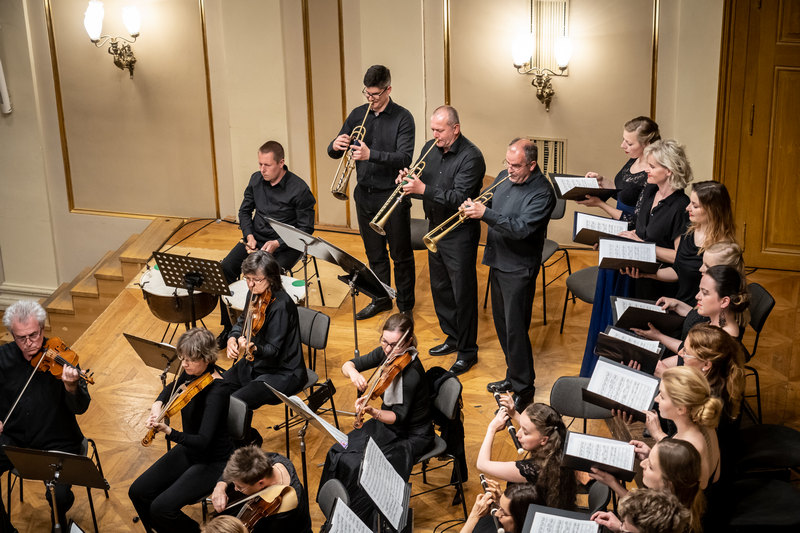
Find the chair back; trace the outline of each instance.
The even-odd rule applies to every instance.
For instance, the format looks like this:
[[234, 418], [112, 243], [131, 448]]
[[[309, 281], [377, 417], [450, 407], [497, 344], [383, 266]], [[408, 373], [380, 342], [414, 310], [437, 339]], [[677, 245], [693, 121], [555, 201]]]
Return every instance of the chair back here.
[[426, 219], [410, 218], [410, 229], [412, 250], [425, 250], [427, 249], [423, 241], [423, 237], [429, 232], [429, 221]]
[[606, 509], [611, 499], [611, 489], [606, 485], [596, 480], [589, 489], [588, 498], [588, 508], [590, 514]]
[[550, 216], [550, 220], [556, 220], [561, 219], [565, 216], [566, 202], [563, 198], [557, 198], [555, 206]]
[[300, 337], [301, 342], [308, 347], [308, 367], [314, 371], [316, 364], [316, 351], [326, 349], [330, 324], [330, 317], [322, 312], [312, 310], [305, 307], [297, 307], [298, 314]]
[[767, 290], [757, 283], [750, 283], [747, 287], [750, 299], [749, 311], [750, 313], [750, 319], [749, 323], [756, 335], [753, 348], [750, 352], [748, 360], [754, 356], [755, 354], [760, 333], [769, 315], [775, 304], [775, 300]]
[[342, 482], [337, 479], [329, 479], [320, 489], [317, 496], [317, 501], [322, 512], [326, 519], [330, 519], [334, 504], [337, 499], [341, 499], [344, 504], [349, 505], [349, 497], [346, 489]]
[[440, 386], [436, 397], [434, 400], [434, 407], [437, 409], [450, 420], [454, 419], [457, 413], [458, 400], [462, 391], [463, 387], [457, 377], [453, 376], [444, 381]]
[[244, 401], [235, 397], [230, 397], [227, 424], [229, 434], [231, 439], [235, 441], [240, 441], [245, 438], [251, 425], [252, 417], [252, 412]]
[[588, 386], [589, 378], [584, 377], [562, 376], [556, 380], [551, 390], [550, 401], [550, 405], [555, 409], [563, 416], [573, 417], [587, 419], [603, 419], [612, 418], [611, 410], [585, 402], [582, 397], [582, 390]]

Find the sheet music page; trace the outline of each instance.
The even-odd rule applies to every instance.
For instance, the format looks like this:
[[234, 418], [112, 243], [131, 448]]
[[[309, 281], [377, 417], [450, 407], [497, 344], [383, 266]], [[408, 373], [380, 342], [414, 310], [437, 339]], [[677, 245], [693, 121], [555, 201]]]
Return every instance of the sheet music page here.
[[562, 194], [567, 193], [570, 189], [579, 187], [586, 188], [601, 188], [596, 178], [574, 177], [565, 177], [553, 176]]
[[587, 390], [639, 411], [644, 411], [648, 410], [657, 390], [659, 381], [646, 375], [635, 372], [624, 367], [617, 366], [603, 360], [599, 360], [591, 377]]
[[618, 329], [610, 328], [607, 334], [612, 337], [655, 353], [659, 353], [660, 349], [660, 345], [659, 341], [640, 338], [640, 337], [632, 335]]
[[299, 412], [301, 411], [314, 418], [328, 431], [343, 448], [347, 449], [348, 443], [348, 436], [340, 430], [315, 413], [297, 396], [292, 396], [288, 398], [292, 404], [294, 410]]
[[655, 243], [631, 242], [607, 239], [600, 239], [599, 244], [599, 259], [601, 263], [604, 258], [621, 259], [653, 263], [657, 262], [656, 261]]
[[370, 438], [367, 444], [359, 481], [362, 487], [393, 527], [397, 531], [404, 511], [403, 504], [405, 484], [402, 478], [394, 469], [374, 440]]
[[628, 223], [625, 221], [621, 221], [609, 218], [601, 217], [578, 212], [575, 224], [576, 226], [574, 232], [576, 234], [582, 229], [586, 228], [591, 230], [613, 235], [617, 234], [628, 229]]
[[329, 533], [371, 533], [371, 529], [365, 525], [361, 519], [342, 501], [338, 500], [335, 507], [333, 516], [331, 520], [331, 525]]
[[611, 439], [578, 433], [570, 432], [567, 444], [566, 454], [572, 456], [583, 458], [591, 461], [632, 471], [634, 467], [634, 446], [624, 442]]
[[659, 306], [654, 304], [616, 297], [615, 301], [615, 305], [617, 313], [617, 317], [621, 317], [626, 310], [630, 307], [649, 310], [660, 313], [666, 313], [666, 311]]
[[590, 520], [582, 520], [537, 512], [534, 517], [531, 529], [531, 533], [597, 533], [599, 529], [599, 524]]

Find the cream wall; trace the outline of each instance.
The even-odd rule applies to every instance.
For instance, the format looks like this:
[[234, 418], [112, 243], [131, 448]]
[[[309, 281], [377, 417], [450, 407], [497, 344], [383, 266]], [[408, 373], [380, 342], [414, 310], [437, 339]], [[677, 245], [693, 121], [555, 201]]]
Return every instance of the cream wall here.
[[[536, 99], [529, 77], [518, 75], [511, 66], [509, 49], [516, 25], [525, 20], [525, 1], [452, 0], [451, 103], [460, 110], [465, 134], [483, 150], [490, 174], [499, 170], [508, 139], [519, 134], [568, 139], [567, 171], [615, 173], [625, 158], [617, 148], [622, 123], [635, 115], [649, 113], [651, 3], [638, 0], [572, 0], [570, 26], [575, 48], [568, 78], [554, 79], [556, 94], [549, 114]], [[0, 257], [5, 278], [0, 295], [47, 292], [146, 226], [147, 220], [69, 213], [43, 0], [6, 0], [0, 3], [0, 50], [16, 111], [0, 118], [0, 177], [4, 193], [0, 199]], [[204, 0], [221, 216], [235, 215], [247, 177], [255, 170], [255, 150], [262, 141], [272, 137], [288, 145], [287, 161], [291, 169], [309, 180], [312, 176], [301, 5], [299, 0]], [[428, 114], [445, 100], [441, 0], [342, 0], [346, 111], [364, 101], [359, 92], [364, 70], [373, 63], [386, 63], [393, 71], [393, 97], [413, 112], [417, 125], [417, 152], [428, 135]], [[661, 57], [659, 61], [658, 118], [666, 134], [687, 143], [698, 176], [709, 176], [712, 156], [722, 0], [697, 1], [662, 2]], [[328, 202], [332, 163], [323, 152], [342, 120], [341, 79], [335, 0], [310, 0], [315, 127], [317, 194], [321, 204]], [[569, 244], [571, 214], [551, 227], [550, 236]], [[111, 61], [87, 42], [87, 59], [115, 73]], [[325, 222], [344, 225], [344, 203], [325, 209]], [[150, 54], [140, 69], [155, 68], [159, 58]], [[144, 142], [138, 132], [128, 142]], [[148, 38], [146, 26], [139, 40]]]

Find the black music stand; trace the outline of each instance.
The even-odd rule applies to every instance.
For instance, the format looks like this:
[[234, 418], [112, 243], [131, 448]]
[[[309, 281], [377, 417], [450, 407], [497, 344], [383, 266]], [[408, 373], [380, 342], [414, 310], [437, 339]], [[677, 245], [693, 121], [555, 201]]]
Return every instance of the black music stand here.
[[104, 490], [109, 490], [110, 486], [100, 473], [95, 463], [87, 456], [57, 451], [46, 451], [22, 448], [4, 445], [3, 450], [22, 479], [37, 480], [44, 481], [50, 494], [55, 520], [55, 526], [54, 531], [62, 531], [61, 525], [58, 520], [58, 513], [55, 492], [55, 483], [86, 487], [95, 531], [98, 531], [96, 516], [90, 489], [94, 488]]
[[[303, 252], [304, 256], [309, 255], [338, 266], [344, 270], [346, 274], [337, 277], [350, 287], [350, 294], [352, 301], [352, 314], [354, 337], [354, 356], [359, 357], [355, 298], [360, 291], [374, 299], [388, 297], [393, 299], [396, 295], [395, 290], [380, 281], [373, 271], [357, 259], [341, 249], [319, 237], [315, 237], [293, 227], [268, 217], [268, 222], [286, 244], [293, 249]], [[307, 283], [308, 283], [307, 272], [303, 272]], [[305, 305], [309, 305], [307, 296]]]
[[180, 363], [177, 356], [177, 351], [175, 347], [166, 343], [153, 341], [123, 332], [123, 334], [143, 362], [149, 367], [161, 370], [160, 378], [163, 386], [166, 387], [167, 373], [177, 374]]
[[[405, 530], [411, 511], [410, 506], [411, 484], [404, 481], [385, 456], [373, 439], [370, 436], [359, 470], [358, 483], [374, 503], [378, 512], [373, 530], [379, 532], [389, 531], [400, 532]], [[401, 509], [399, 516], [394, 515], [395, 508], [398, 504]], [[399, 502], [393, 499], [393, 495], [399, 497]]]
[[230, 296], [231, 292], [219, 261], [159, 252], [154, 252], [153, 256], [159, 268], [166, 286], [186, 289], [190, 298], [191, 306], [192, 328], [196, 327], [196, 316], [194, 294], [195, 289], [216, 296]]

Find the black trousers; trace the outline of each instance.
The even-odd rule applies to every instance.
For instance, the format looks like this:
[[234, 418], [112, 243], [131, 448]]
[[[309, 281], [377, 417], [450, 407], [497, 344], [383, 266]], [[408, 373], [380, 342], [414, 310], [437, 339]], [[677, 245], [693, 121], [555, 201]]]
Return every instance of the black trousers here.
[[397, 306], [400, 311], [411, 311], [415, 304], [415, 266], [410, 229], [410, 202], [407, 198], [395, 209], [384, 227], [386, 235], [382, 236], [372, 229], [369, 224], [387, 200], [391, 191], [377, 192], [364, 190], [362, 186], [356, 186], [354, 193], [358, 224], [370, 268], [383, 283], [391, 286], [390, 254], [394, 265], [395, 287], [397, 291]]
[[246, 403], [250, 409], [254, 410], [266, 404], [273, 405], [281, 403], [280, 399], [264, 384], [267, 383], [274, 388], [287, 395], [292, 395], [300, 392], [306, 380], [300, 380], [292, 374], [284, 373], [269, 373], [258, 375], [253, 374], [252, 365], [242, 357], [237, 363], [225, 372], [223, 376], [225, 382], [230, 384], [235, 391], [231, 396], [240, 399]]
[[477, 338], [478, 318], [476, 265], [480, 226], [475, 222], [467, 222], [440, 240], [437, 253], [429, 252], [428, 257], [431, 288], [435, 310], [442, 330], [447, 336], [446, 342], [457, 347], [459, 360], [471, 360], [477, 357]]
[[493, 319], [498, 338], [505, 357], [507, 368], [506, 379], [512, 383], [512, 390], [517, 393], [528, 392], [534, 385], [535, 374], [533, 356], [529, 333], [532, 314], [532, 309], [539, 267], [509, 272], [504, 272], [494, 268], [490, 269], [492, 308]]
[[[68, 523], [66, 516], [67, 511], [72, 507], [75, 498], [70, 485], [55, 484], [55, 493], [60, 525], [62, 526], [62, 531], [66, 531]], [[16, 531], [12, 524], [5, 508], [3, 499], [0, 495], [0, 533], [10, 533]], [[1, 475], [13, 469], [13, 465], [0, 447], [0, 475]], [[4, 436], [0, 435], [0, 445], [6, 445], [26, 447]], [[55, 524], [54, 517], [52, 511], [52, 504], [49, 490], [45, 489], [45, 495], [46, 499], [51, 506], [51, 524]], [[70, 453], [80, 453], [80, 443], [74, 449], [64, 450], [60, 450]]]
[[200, 532], [200, 525], [181, 511], [183, 506], [195, 503], [212, 492], [224, 469], [226, 462], [196, 463], [189, 458], [187, 449], [180, 444], [175, 446], [159, 459], [132, 483], [129, 489], [129, 496], [146, 531], [164, 533]]
[[[242, 261], [248, 256], [246, 245], [242, 243], [238, 243], [221, 262], [224, 275], [228, 284], [235, 282], [240, 277]], [[285, 245], [282, 245], [272, 253], [283, 271], [285, 271], [292, 267], [298, 261], [302, 255], [301, 251], [295, 250]], [[221, 298], [220, 299], [220, 304], [221, 324], [228, 330], [231, 326], [230, 319]], [[258, 242], [257, 246], [263, 246], [264, 243]]]

